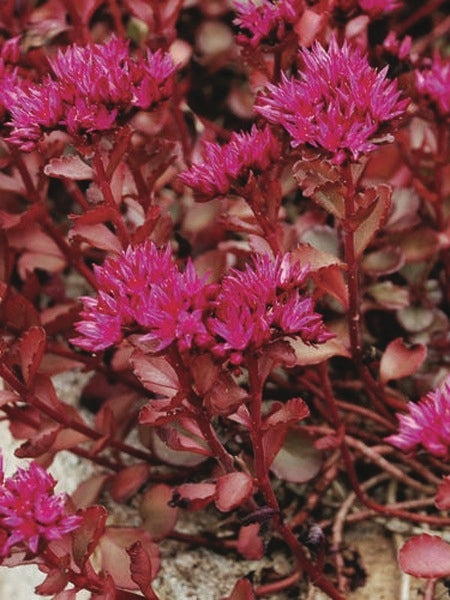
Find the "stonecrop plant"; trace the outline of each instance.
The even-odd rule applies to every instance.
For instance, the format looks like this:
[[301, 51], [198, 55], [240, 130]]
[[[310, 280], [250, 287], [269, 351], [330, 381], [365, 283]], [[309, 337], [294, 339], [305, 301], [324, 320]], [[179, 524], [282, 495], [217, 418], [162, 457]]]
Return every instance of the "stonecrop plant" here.
[[[34, 565], [39, 582], [25, 597], [76, 600], [79, 591], [94, 600], [168, 599], [249, 600], [260, 598], [354, 598], [374, 580], [353, 532], [375, 518], [389, 542], [402, 536], [396, 563], [404, 595], [411, 574], [422, 579], [423, 598], [443, 597], [450, 575], [450, 547], [445, 540], [450, 522], [450, 165], [450, 79], [449, 10], [444, 1], [358, 0], [210, 0], [128, 1], [0, 0], [0, 409], [3, 414], [0, 481], [0, 576], [13, 580], [22, 565]], [[68, 488], [51, 473], [71, 455], [86, 469]], [[219, 558], [227, 564], [210, 587], [204, 583]], [[193, 559], [203, 577], [187, 578]], [[174, 584], [172, 566], [187, 561]], [[398, 597], [394, 581], [384, 596]]]

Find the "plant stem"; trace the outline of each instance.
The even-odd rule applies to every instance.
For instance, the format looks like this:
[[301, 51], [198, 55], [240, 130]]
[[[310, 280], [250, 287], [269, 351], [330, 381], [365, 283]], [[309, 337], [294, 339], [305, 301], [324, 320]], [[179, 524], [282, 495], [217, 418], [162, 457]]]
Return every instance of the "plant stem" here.
[[249, 432], [253, 448], [255, 470], [259, 485], [267, 505], [275, 511], [274, 526], [294, 554], [300, 568], [306, 571], [313, 583], [335, 600], [343, 600], [343, 596], [337, 591], [321, 570], [314, 565], [307, 556], [301, 545], [289, 526], [285, 524], [281, 516], [278, 502], [271, 485], [264, 453], [262, 438], [262, 402], [263, 382], [258, 371], [258, 362], [255, 356], [248, 354], [247, 359], [250, 393], [250, 405], [251, 423]]
[[345, 218], [343, 222], [344, 246], [345, 259], [347, 264], [347, 279], [349, 302], [349, 308], [348, 321], [350, 344], [352, 357], [359, 371], [362, 362], [362, 350], [360, 330], [360, 323], [358, 269], [359, 265], [355, 254], [354, 241], [354, 233], [352, 223], [356, 208], [355, 203], [355, 198], [356, 190], [351, 169], [351, 162], [344, 166], [343, 170], [344, 180], [346, 185], [345, 206]]

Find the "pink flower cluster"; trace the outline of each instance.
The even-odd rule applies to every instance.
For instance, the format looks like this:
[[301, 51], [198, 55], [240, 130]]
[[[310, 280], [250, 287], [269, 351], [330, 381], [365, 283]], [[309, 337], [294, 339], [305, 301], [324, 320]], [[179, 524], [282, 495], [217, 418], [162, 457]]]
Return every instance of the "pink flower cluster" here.
[[238, 41], [245, 43], [249, 43], [252, 47], [256, 47], [263, 41], [280, 41], [284, 38], [287, 25], [295, 23], [298, 19], [304, 6], [303, 0], [287, 0], [272, 2], [269, 0], [234, 0], [234, 6], [238, 16], [234, 19], [233, 23], [241, 28], [247, 34], [238, 36]]
[[409, 100], [399, 100], [400, 92], [397, 88], [397, 83], [386, 79], [387, 67], [379, 72], [370, 66], [366, 56], [357, 48], [352, 48], [346, 41], [341, 48], [334, 37], [326, 51], [317, 41], [311, 50], [304, 48], [299, 52], [305, 68], [297, 76], [289, 78], [283, 74], [281, 85], [268, 84], [266, 91], [257, 100], [255, 110], [272, 123], [282, 125], [291, 136], [291, 145], [295, 147], [306, 144], [323, 149], [332, 154], [334, 162], [341, 163], [349, 156], [356, 160], [363, 154], [376, 149], [376, 136], [379, 132], [381, 124], [403, 114]]
[[450, 453], [450, 376], [448, 376], [439, 388], [428, 394], [417, 403], [409, 402], [408, 407], [409, 414], [397, 414], [399, 422], [399, 432], [386, 438], [388, 442], [405, 451], [410, 451], [420, 444], [433, 454], [442, 457], [448, 457]]
[[199, 197], [207, 200], [217, 196], [223, 196], [230, 192], [239, 193], [246, 185], [251, 174], [257, 175], [263, 172], [280, 159], [281, 147], [267, 125], [262, 131], [253, 126], [249, 133], [233, 133], [229, 142], [221, 146], [216, 143], [206, 142], [204, 145], [203, 162], [194, 164], [191, 168], [180, 174], [179, 178], [187, 185], [192, 188]]
[[55, 495], [53, 491], [56, 483], [50, 474], [36, 463], [32, 463], [28, 469], [19, 468], [13, 476], [5, 479], [0, 454], [0, 477], [1, 481], [0, 492], [0, 557], [8, 557], [13, 546], [26, 547], [35, 555], [38, 551], [38, 547], [41, 540], [49, 541], [58, 539], [76, 528], [81, 520], [78, 516], [67, 514], [64, 494]]
[[434, 103], [441, 115], [446, 116], [450, 115], [450, 59], [441, 57], [437, 52], [434, 56], [431, 68], [421, 71], [416, 71], [416, 86], [419, 92], [430, 99]]
[[110, 130], [120, 115], [129, 111], [130, 107], [150, 109], [159, 102], [169, 97], [172, 90], [172, 77], [175, 67], [169, 55], [159, 50], [154, 53], [148, 51], [145, 58], [130, 56], [128, 42], [114, 38], [103, 44], [92, 44], [85, 47], [74, 45], [59, 53], [56, 57], [49, 60], [54, 76], [47, 75], [41, 83], [23, 84], [14, 94], [10, 93], [7, 108], [11, 115], [9, 125], [13, 128], [9, 140], [25, 151], [32, 150], [44, 132], [61, 126], [74, 136], [89, 132]]
[[290, 254], [272, 259], [267, 255], [258, 256], [242, 271], [234, 269], [222, 279], [221, 284], [207, 284], [205, 278], [199, 278], [190, 260], [182, 273], [172, 261], [169, 248], [158, 249], [151, 241], [134, 248], [129, 248], [116, 259], [107, 259], [102, 267], [95, 268], [100, 290], [97, 298], [83, 297], [82, 320], [75, 326], [80, 336], [71, 341], [86, 350], [95, 351], [104, 349], [121, 340], [123, 331], [140, 333], [140, 341], [152, 342], [156, 351], [163, 350], [175, 341], [182, 352], [195, 347], [201, 350], [210, 350], [217, 358], [229, 360], [235, 364], [241, 363], [243, 352], [247, 350], [257, 351], [275, 339], [286, 336], [300, 336], [306, 343], [321, 343], [333, 336], [325, 328], [320, 314], [315, 313], [312, 299], [300, 295], [299, 290], [305, 283], [309, 271], [296, 263], [292, 265]]

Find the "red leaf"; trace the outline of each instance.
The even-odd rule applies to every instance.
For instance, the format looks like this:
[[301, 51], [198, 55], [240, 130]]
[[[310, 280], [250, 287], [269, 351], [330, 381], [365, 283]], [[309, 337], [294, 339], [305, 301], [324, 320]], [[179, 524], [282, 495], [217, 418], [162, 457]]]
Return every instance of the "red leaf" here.
[[76, 564], [82, 569], [90, 556], [98, 544], [100, 538], [104, 532], [107, 515], [106, 509], [101, 506], [92, 506], [77, 513], [83, 518], [80, 524], [73, 534], [73, 554]]
[[225, 600], [255, 600], [255, 596], [252, 584], [247, 578], [243, 578], [237, 581], [230, 596]]
[[110, 476], [109, 474], [101, 474], [99, 475], [93, 475], [86, 480], [79, 484], [75, 491], [71, 496], [72, 502], [76, 509], [86, 508], [97, 502], [98, 498]]
[[306, 344], [299, 338], [289, 341], [295, 351], [296, 359], [296, 364], [304, 366], [319, 364], [334, 356], [341, 356], [350, 357], [350, 353], [338, 336], [316, 346]]
[[399, 379], [414, 374], [418, 369], [426, 358], [427, 352], [426, 345], [419, 343], [408, 348], [401, 338], [397, 338], [389, 343], [384, 352], [380, 364], [380, 380], [383, 385], [393, 379]]
[[264, 420], [263, 425], [263, 429], [267, 429], [282, 424], [293, 424], [309, 416], [310, 412], [308, 407], [304, 401], [300, 398], [292, 398], [283, 404], [279, 402], [274, 402], [271, 408], [271, 412]]
[[168, 425], [163, 427], [159, 427], [157, 432], [161, 439], [173, 450], [193, 452], [205, 456], [211, 456], [212, 452], [204, 438], [202, 436], [201, 432], [195, 433], [188, 430], [185, 423], [181, 422], [181, 425], [176, 424], [172, 426]]
[[17, 448], [14, 453], [18, 458], [36, 458], [41, 456], [52, 449], [58, 432], [62, 426], [56, 425], [40, 431], [35, 435]]
[[366, 197], [375, 195], [375, 199], [370, 202], [370, 212], [365, 214], [362, 221], [354, 232], [354, 244], [356, 257], [360, 257], [365, 249], [386, 220], [390, 205], [391, 188], [383, 183], [374, 188], [370, 188], [364, 192], [365, 199], [371, 200]]
[[77, 238], [88, 243], [90, 246], [116, 254], [120, 253], [122, 249], [121, 243], [113, 232], [110, 231], [107, 226], [101, 223], [89, 225], [89, 224], [76, 223], [70, 232], [69, 239]]
[[46, 342], [46, 335], [44, 329], [41, 327], [34, 326], [29, 329], [22, 337], [20, 344], [21, 367], [24, 381], [31, 386], [32, 386], [35, 374], [41, 362], [45, 350]]
[[69, 567], [70, 563], [69, 557], [59, 558], [59, 568], [51, 569], [42, 583], [35, 588], [35, 592], [40, 595], [52, 595], [63, 591], [69, 581], [68, 576], [66, 576], [64, 572], [67, 567]]
[[435, 504], [438, 509], [442, 510], [446, 510], [450, 508], [450, 475], [444, 477], [442, 482], [438, 488], [438, 492], [435, 499]]
[[142, 351], [136, 351], [133, 355], [130, 360], [134, 373], [145, 387], [156, 394], [169, 398], [173, 398], [179, 391], [180, 387], [180, 383], [177, 375], [174, 369], [165, 358], [156, 356], [145, 355]]
[[216, 494], [215, 503], [218, 509], [223, 512], [228, 512], [241, 505], [250, 498], [253, 488], [253, 480], [247, 473], [241, 472], [236, 472], [227, 474], [218, 478], [216, 486]]
[[137, 541], [125, 550], [130, 558], [130, 569], [131, 579], [136, 583], [146, 599], [151, 600], [155, 600], [156, 596], [151, 586], [152, 574], [151, 560], [148, 554], [143, 547], [141, 541]]
[[425, 533], [420, 535], [414, 536], [407, 541], [400, 550], [398, 558], [400, 567], [403, 571], [416, 577], [433, 578], [440, 578], [450, 575], [450, 545], [445, 542], [438, 536], [433, 536]]
[[272, 463], [271, 468], [272, 472], [278, 477], [287, 481], [295, 483], [303, 483], [308, 481], [317, 475], [320, 470], [322, 463], [322, 454], [315, 448], [310, 436], [303, 432], [293, 429], [291, 429], [288, 433], [283, 445]]
[[153, 542], [147, 531], [134, 527], [109, 527], [101, 537], [99, 541], [99, 548], [101, 552], [101, 564], [103, 569], [110, 573], [116, 586], [128, 589], [137, 589], [138, 587], [135, 581], [131, 578], [127, 549], [137, 542], [141, 543], [142, 547], [149, 556], [150, 566], [150, 578], [152, 579], [156, 576], [160, 564], [158, 547]]
[[206, 460], [206, 456], [191, 452], [174, 450], [167, 445], [154, 430], [150, 432], [150, 442], [152, 450], [156, 457], [163, 462], [174, 466], [189, 467], [195, 467]]
[[243, 388], [236, 384], [232, 377], [229, 373], [222, 373], [216, 380], [210, 391], [206, 396], [204, 402], [213, 415], [218, 415], [227, 416], [233, 413], [249, 394]]
[[212, 502], [216, 493], [216, 484], [212, 483], [187, 483], [179, 486], [174, 490], [174, 498], [179, 497], [180, 501], [184, 501], [180, 506], [189, 510], [200, 510]]
[[67, 178], [73, 180], [86, 180], [93, 179], [94, 173], [93, 169], [77, 155], [72, 155], [68, 156], [63, 156], [56, 158], [52, 158], [47, 165], [44, 166], [44, 174], [50, 177], [61, 178]]
[[264, 554], [264, 546], [262, 538], [259, 534], [260, 526], [258, 523], [250, 523], [252, 524], [240, 527], [237, 545], [238, 552], [247, 560], [260, 560]]
[[150, 472], [150, 466], [145, 463], [137, 463], [121, 470], [120, 472], [113, 476], [111, 480], [110, 491], [112, 498], [117, 502], [124, 502], [131, 498], [148, 479]]
[[176, 523], [178, 516], [178, 507], [169, 505], [173, 497], [173, 489], [169, 486], [165, 484], [158, 484], [149, 488], [145, 493], [142, 499], [139, 510], [143, 523], [143, 528], [149, 532], [152, 538], [157, 541], [167, 536], [173, 529]]

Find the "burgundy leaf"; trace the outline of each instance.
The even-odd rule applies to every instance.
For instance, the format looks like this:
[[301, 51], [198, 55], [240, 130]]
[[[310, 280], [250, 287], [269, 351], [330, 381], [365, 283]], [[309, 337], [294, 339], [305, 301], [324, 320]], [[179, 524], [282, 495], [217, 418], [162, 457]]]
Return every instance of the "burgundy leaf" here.
[[82, 569], [90, 556], [98, 544], [100, 538], [104, 532], [107, 515], [106, 509], [101, 506], [91, 506], [78, 512], [82, 519], [80, 524], [73, 534], [73, 554], [76, 564]]
[[29, 329], [22, 337], [20, 344], [21, 367], [24, 380], [29, 386], [32, 386], [35, 374], [39, 367], [45, 350], [46, 342], [46, 335], [43, 328], [35, 326]]
[[152, 576], [151, 560], [148, 554], [143, 547], [141, 541], [137, 541], [125, 550], [130, 558], [130, 572], [132, 580], [136, 583], [146, 599], [151, 600], [158, 599], [151, 586]]

